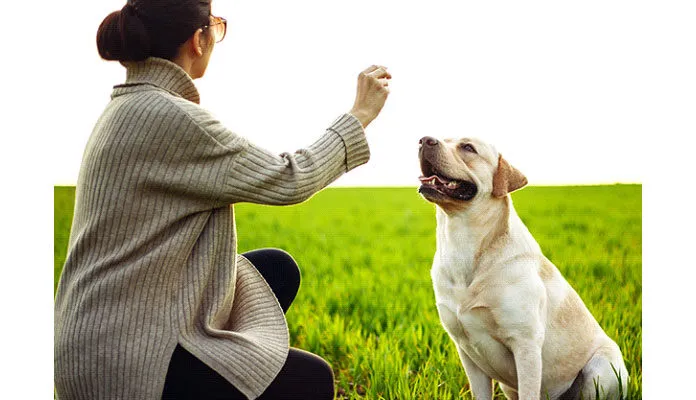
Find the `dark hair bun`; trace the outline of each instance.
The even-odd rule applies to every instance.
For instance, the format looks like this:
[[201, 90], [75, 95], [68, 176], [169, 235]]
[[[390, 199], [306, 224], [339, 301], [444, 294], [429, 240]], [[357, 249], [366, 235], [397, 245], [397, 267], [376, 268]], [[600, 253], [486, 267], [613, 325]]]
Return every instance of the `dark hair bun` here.
[[106, 60], [129, 61], [140, 61], [148, 58], [151, 54], [151, 41], [146, 27], [137, 15], [133, 6], [128, 4], [119, 11], [112, 12], [103, 21], [99, 27], [97, 34], [97, 45], [100, 56]]

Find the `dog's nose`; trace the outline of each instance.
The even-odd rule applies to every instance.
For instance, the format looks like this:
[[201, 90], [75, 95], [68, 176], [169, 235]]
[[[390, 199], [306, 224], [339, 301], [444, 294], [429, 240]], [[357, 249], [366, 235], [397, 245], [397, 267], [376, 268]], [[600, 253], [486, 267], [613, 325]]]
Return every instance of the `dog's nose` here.
[[419, 140], [419, 145], [423, 147], [423, 145], [432, 147], [437, 145], [439, 144], [438, 140], [434, 138], [429, 136], [425, 136]]

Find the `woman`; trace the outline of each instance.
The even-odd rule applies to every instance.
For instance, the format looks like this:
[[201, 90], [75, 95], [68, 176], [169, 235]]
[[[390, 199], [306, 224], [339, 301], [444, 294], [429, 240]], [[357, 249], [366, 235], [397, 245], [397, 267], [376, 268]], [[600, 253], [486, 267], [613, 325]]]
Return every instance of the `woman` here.
[[127, 69], [126, 83], [114, 87], [112, 99], [97, 123], [87, 145], [77, 185], [75, 211], [67, 257], [55, 301], [55, 386], [59, 399], [155, 399], [334, 398], [333, 376], [327, 363], [319, 357], [290, 347], [285, 314], [299, 286], [299, 271], [291, 256], [279, 250], [268, 249], [237, 255], [232, 203], [243, 202], [280, 205], [302, 202], [346, 172], [368, 161], [369, 152], [363, 129], [379, 114], [387, 97], [390, 74], [382, 67], [372, 66], [360, 74], [354, 109], [338, 118], [317, 142], [292, 154], [273, 155], [232, 132], [198, 105], [199, 95], [192, 80], [203, 76], [216, 42], [225, 38], [226, 20], [211, 15], [211, 0], [135, 0], [105, 18], [98, 30], [97, 45], [103, 59], [120, 61]]

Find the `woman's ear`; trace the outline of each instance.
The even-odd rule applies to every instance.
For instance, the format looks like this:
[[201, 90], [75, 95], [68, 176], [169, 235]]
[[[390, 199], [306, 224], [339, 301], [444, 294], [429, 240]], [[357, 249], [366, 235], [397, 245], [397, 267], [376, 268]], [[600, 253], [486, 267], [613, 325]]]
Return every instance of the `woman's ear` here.
[[205, 38], [203, 34], [203, 30], [199, 28], [200, 29], [196, 30], [190, 39], [192, 48], [191, 48], [195, 55], [199, 57], [203, 56], [203, 47]]
[[193, 33], [181, 46], [179, 50], [179, 56], [189, 58], [197, 58], [203, 56], [203, 47], [201, 43], [201, 39], [203, 39], [202, 30], [203, 29], [199, 29]]

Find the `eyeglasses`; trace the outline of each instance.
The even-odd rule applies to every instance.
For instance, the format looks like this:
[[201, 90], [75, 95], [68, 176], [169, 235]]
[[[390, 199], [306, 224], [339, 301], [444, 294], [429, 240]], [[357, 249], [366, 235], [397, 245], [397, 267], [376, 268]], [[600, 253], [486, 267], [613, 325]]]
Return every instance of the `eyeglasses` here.
[[210, 24], [202, 27], [204, 29], [212, 28], [212, 32], [216, 43], [218, 43], [222, 41], [226, 35], [227, 27], [227, 20], [224, 18], [210, 15]]

